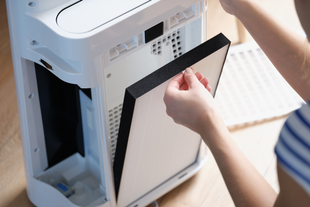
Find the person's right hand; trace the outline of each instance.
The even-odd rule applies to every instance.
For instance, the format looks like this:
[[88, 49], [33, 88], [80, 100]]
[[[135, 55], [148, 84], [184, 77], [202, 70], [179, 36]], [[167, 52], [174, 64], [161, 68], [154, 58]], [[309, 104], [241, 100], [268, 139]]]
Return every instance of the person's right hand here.
[[208, 85], [209, 82], [207, 78], [203, 78], [202, 74], [198, 73], [194, 74], [193, 70], [191, 68], [187, 68], [184, 73], [185, 74], [180, 74], [173, 78], [169, 84], [168, 84], [164, 98], [164, 101], [166, 105], [167, 113], [177, 123], [187, 127], [192, 130], [196, 132], [202, 136], [205, 135], [205, 137], [213, 137], [209, 134], [220, 128], [219, 125], [223, 125], [223, 122], [218, 122], [219, 118], [221, 120], [219, 113], [215, 105], [214, 99], [210, 93], [211, 89]]

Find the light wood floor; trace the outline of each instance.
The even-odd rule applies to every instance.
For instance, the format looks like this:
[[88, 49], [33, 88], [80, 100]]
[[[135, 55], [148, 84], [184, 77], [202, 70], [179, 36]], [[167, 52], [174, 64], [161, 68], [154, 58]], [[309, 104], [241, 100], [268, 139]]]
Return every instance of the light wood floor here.
[[[20, 136], [18, 113], [10, 48], [5, 4], [5, 0], [0, 0], [0, 108], [0, 199], [0, 206], [23, 207], [28, 207], [33, 206], [27, 197], [25, 188], [26, 184], [23, 162], [23, 155]], [[188, 207], [213, 206], [211, 207], [224, 206], [234, 206], [223, 180], [212, 155], [210, 155], [209, 160], [205, 167], [196, 175], [158, 200], [161, 207], [169, 207], [173, 206]], [[284, 117], [246, 127], [231, 131], [234, 139], [250, 160], [271, 184], [277, 191], [278, 188], [273, 150], [280, 128], [286, 118]], [[235, 18], [225, 13], [220, 6], [217, 0], [208, 0], [208, 36], [211, 37], [220, 32], [224, 33], [235, 44], [239, 42]], [[300, 30], [300, 25], [298, 22], [294, 9], [293, 0], [259, 0], [264, 4], [282, 21], [283, 21], [294, 30]], [[247, 35], [247, 40], [251, 40], [251, 37]]]

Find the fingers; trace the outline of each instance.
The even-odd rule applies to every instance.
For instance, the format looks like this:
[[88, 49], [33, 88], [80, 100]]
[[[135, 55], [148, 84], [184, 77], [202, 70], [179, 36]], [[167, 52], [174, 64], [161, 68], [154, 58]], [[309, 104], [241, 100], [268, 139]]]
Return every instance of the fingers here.
[[170, 82], [167, 87], [167, 89], [176, 89], [180, 90], [180, 88], [185, 82], [184, 78], [182, 73], [179, 73], [178, 75], [173, 78]]
[[203, 74], [200, 72], [196, 72], [195, 74], [198, 80], [201, 81], [203, 78]]
[[212, 90], [210, 86], [209, 85], [205, 88], [211, 93], [211, 89]]
[[[199, 80], [194, 73], [192, 68], [187, 68], [184, 73], [184, 79], [188, 86], [188, 88], [191, 88], [195, 86], [195, 84], [198, 84], [196, 83], [200, 81]], [[200, 75], [199, 73], [198, 76]], [[201, 75], [202, 77], [202, 74]]]
[[[180, 86], [180, 90], [188, 90], [188, 85], [184, 80], [184, 83]], [[203, 76], [201, 72], [196, 72], [195, 74], [197, 78], [199, 81], [203, 79]]]
[[200, 81], [205, 88], [207, 87], [209, 83], [209, 79], [205, 77], [204, 78], [200, 80]]
[[188, 90], [188, 86], [184, 79], [184, 74], [183, 77], [184, 83], [180, 86], [180, 90]]
[[200, 80], [200, 81], [209, 92], [211, 93], [211, 87], [207, 84], [209, 84], [209, 79], [205, 77], [204, 78]]
[[171, 98], [175, 96], [178, 92], [183, 84], [185, 82], [184, 77], [182, 73], [181, 73], [172, 78], [172, 79], [168, 84], [165, 92], [164, 97], [163, 99], [166, 105], [170, 102]]
[[197, 84], [198, 80], [210, 93], [211, 91], [211, 87], [207, 84], [209, 84], [209, 79], [205, 77], [203, 77], [203, 74], [199, 72], [195, 73], [195, 75], [192, 68], [189, 68], [185, 70], [184, 74], [182, 73], [181, 73], [174, 77], [168, 85], [167, 88], [168, 91], [175, 90], [188, 90], [190, 85], [191, 87], [195, 84]]

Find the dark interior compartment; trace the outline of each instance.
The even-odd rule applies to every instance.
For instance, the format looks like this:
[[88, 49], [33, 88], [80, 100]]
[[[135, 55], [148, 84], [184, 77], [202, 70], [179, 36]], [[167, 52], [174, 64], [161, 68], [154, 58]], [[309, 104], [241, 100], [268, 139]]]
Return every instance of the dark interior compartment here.
[[[80, 101], [79, 90], [82, 90], [76, 85], [64, 82], [40, 65], [35, 63], [35, 67], [38, 91], [43, 125], [46, 148], [48, 163], [48, 169], [77, 152], [84, 156], [84, 147], [81, 112], [80, 107]], [[83, 89], [82, 91], [91, 97], [90, 89]]]

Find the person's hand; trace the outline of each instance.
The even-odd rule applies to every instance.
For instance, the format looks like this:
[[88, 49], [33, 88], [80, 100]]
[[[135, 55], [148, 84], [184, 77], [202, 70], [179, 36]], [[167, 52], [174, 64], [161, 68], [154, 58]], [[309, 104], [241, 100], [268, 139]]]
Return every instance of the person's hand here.
[[[202, 73], [198, 72], [196, 73], [195, 74], [196, 78], [202, 83], [200, 84], [203, 84], [206, 89], [211, 93], [211, 87], [207, 84], [209, 84], [209, 82], [208, 78], [204, 77], [203, 77]], [[187, 83], [184, 78], [185, 77], [182, 72], [181, 74], [180, 72], [181, 78], [182, 84], [180, 85], [179, 89], [182, 90], [188, 90], [189, 88], [188, 84]], [[181, 80], [176, 77], [176, 79], [180, 84], [181, 82], [178, 81]], [[190, 69], [193, 73], [193, 69], [191, 68]]]
[[209, 85], [209, 81], [207, 78], [203, 78], [202, 74], [198, 72], [195, 75], [191, 68], [187, 68], [183, 74], [181, 73], [174, 77], [168, 85], [164, 97], [164, 101], [166, 105], [167, 114], [177, 123], [187, 127], [201, 135], [203, 134], [205, 129], [213, 125], [214, 124], [210, 124], [214, 116], [218, 116], [213, 97], [210, 93], [211, 89]]

